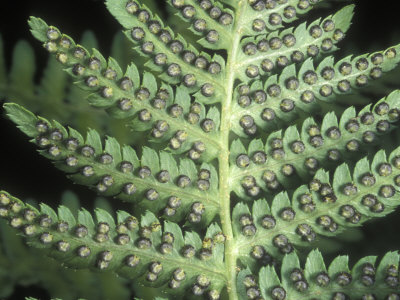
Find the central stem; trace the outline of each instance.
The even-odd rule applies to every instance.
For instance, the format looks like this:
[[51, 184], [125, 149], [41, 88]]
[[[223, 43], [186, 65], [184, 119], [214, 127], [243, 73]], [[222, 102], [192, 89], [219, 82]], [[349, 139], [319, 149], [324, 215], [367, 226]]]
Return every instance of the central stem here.
[[218, 157], [219, 165], [221, 213], [221, 223], [223, 232], [226, 236], [225, 251], [225, 258], [227, 285], [227, 289], [230, 300], [238, 300], [238, 295], [236, 283], [237, 273], [237, 267], [236, 263], [237, 257], [234, 240], [232, 227], [230, 194], [231, 190], [229, 178], [230, 170], [229, 160], [230, 154], [230, 143], [231, 115], [235, 77], [235, 61], [237, 53], [240, 48], [240, 32], [241, 26], [240, 15], [244, 2], [241, 0], [238, 4], [235, 17], [235, 25], [233, 29], [234, 35], [234, 39], [232, 43], [232, 47], [228, 50], [227, 57], [226, 72], [227, 76], [226, 93], [227, 96], [222, 103], [221, 122], [221, 142], [222, 148]]

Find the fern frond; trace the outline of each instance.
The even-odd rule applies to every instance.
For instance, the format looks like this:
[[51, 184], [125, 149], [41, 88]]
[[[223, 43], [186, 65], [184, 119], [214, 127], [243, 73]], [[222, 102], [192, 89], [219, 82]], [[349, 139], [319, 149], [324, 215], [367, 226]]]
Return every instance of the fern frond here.
[[[133, 61], [139, 60], [139, 58], [134, 56], [134, 52], [133, 54], [131, 50], [131, 45], [122, 32], [118, 32], [114, 37], [114, 39], [111, 48], [111, 57], [112, 57], [118, 62], [122, 69], [126, 69], [130, 64]], [[90, 49], [89, 47], [86, 48]]]
[[2, 191], [0, 195], [0, 216], [9, 220], [11, 227], [21, 230], [30, 245], [36, 248], [44, 249], [47, 254], [63, 262], [67, 266], [75, 268], [87, 268], [99, 271], [109, 270], [131, 279], [139, 277], [152, 286], [160, 286], [169, 287], [171, 293], [183, 292], [188, 288], [199, 293], [219, 293], [225, 284], [225, 275], [222, 271], [223, 265], [224, 238], [218, 225], [214, 224], [209, 226], [203, 240], [195, 232], [186, 232], [184, 237], [179, 225], [166, 221], [162, 226], [159, 221], [152, 213], [148, 212], [141, 217], [140, 221], [134, 217], [123, 211], [118, 211], [116, 221], [106, 212], [100, 209], [95, 210], [96, 217], [95, 221], [87, 210], [80, 210], [76, 220], [70, 210], [63, 206], [58, 207], [58, 213], [45, 204], [41, 204], [39, 210]]
[[342, 114], [339, 122], [333, 112], [326, 115], [320, 125], [311, 118], [304, 121], [301, 127], [301, 134], [295, 126], [291, 126], [283, 132], [279, 131], [270, 133], [265, 144], [259, 139], [251, 140], [247, 150], [239, 140], [233, 142], [231, 148], [231, 166], [230, 177], [232, 190], [242, 198], [259, 196], [260, 189], [271, 192], [279, 191], [282, 187], [287, 188], [293, 188], [300, 182], [306, 182], [321, 167], [328, 167], [341, 161], [350, 161], [354, 154], [367, 149], [379, 142], [380, 137], [389, 133], [396, 126], [399, 119], [400, 99], [400, 91], [395, 91], [372, 106], [368, 105], [362, 109], [357, 116], [353, 107], [346, 109]]
[[[11, 293], [16, 292], [17, 286], [22, 286], [27, 287], [33, 285], [39, 285], [46, 289], [52, 299], [57, 297], [66, 300], [75, 300], [79, 298], [92, 299], [129, 299], [130, 292], [126, 284], [126, 280], [117, 277], [110, 272], [99, 272], [95, 273], [88, 270], [74, 270], [65, 268], [56, 261], [43, 255], [39, 249], [28, 247], [25, 243], [23, 237], [16, 234], [19, 232], [9, 226], [5, 220], [0, 220], [0, 297], [3, 299], [10, 299]], [[76, 195], [69, 192], [65, 192], [62, 197], [70, 202]], [[92, 284], [98, 287], [95, 289], [87, 289], [87, 286]], [[79, 200], [77, 204], [80, 206]]]
[[[56, 28], [35, 17], [29, 21], [32, 33], [54, 57], [39, 88], [33, 82], [33, 53], [20, 46], [16, 51], [21, 60], [15, 62], [10, 82], [22, 81], [29, 95], [44, 99], [50, 95], [58, 101], [70, 98], [72, 93], [64, 90], [72, 82], [83, 91], [71, 105], [85, 109], [79, 100], [86, 98], [91, 106], [98, 109], [132, 130], [130, 146], [124, 145], [118, 135], [107, 135], [112, 127], [78, 130], [63, 119], [41, 117], [18, 105], [9, 103], [4, 106], [8, 117], [40, 148], [39, 152], [67, 174], [75, 182], [93, 188], [102, 196], [119, 198], [133, 204], [134, 212], [113, 211], [108, 200], [98, 200], [100, 207], [94, 210], [95, 218], [85, 208], [76, 213], [61, 205], [57, 213], [44, 203], [37, 209], [0, 190], [0, 215], [25, 236], [29, 244], [44, 251], [69, 267], [101, 271], [108, 270], [134, 281], [136, 285], [146, 284], [154, 288], [144, 299], [152, 299], [164, 294], [181, 299], [204, 295], [211, 300], [271, 299], [276, 300], [306, 299], [343, 300], [352, 297], [375, 300], [372, 290], [380, 296], [399, 289], [398, 254], [389, 253], [375, 271], [375, 258], [363, 259], [350, 274], [345, 257], [337, 258], [327, 271], [318, 251], [312, 251], [303, 272], [296, 254], [322, 245], [321, 240], [333, 243], [335, 237], [347, 229], [347, 236], [354, 236], [355, 229], [366, 221], [387, 215], [400, 204], [400, 146], [387, 156], [397, 145], [388, 145], [373, 155], [371, 147], [391, 137], [390, 132], [400, 120], [400, 91], [395, 91], [375, 105], [366, 105], [356, 114], [356, 108], [362, 101], [344, 104], [340, 98], [378, 78], [395, 67], [400, 60], [400, 44], [385, 50], [337, 60], [327, 54], [334, 52], [348, 29], [353, 15], [353, 5], [346, 6], [325, 18], [288, 25], [327, 0], [165, 0], [177, 13], [176, 19], [169, 19], [169, 24], [180, 23], [173, 31], [164, 20], [140, 0], [105, 0], [107, 8], [122, 25], [133, 51], [129, 52], [120, 35], [116, 40], [121, 46], [107, 59], [98, 51], [94, 38], [90, 39], [93, 50], [79, 44]], [[0, 78], [6, 79], [4, 64], [0, 57]], [[55, 65], [56, 60], [72, 78], [65, 77]], [[281, 279], [273, 266], [282, 263]], [[359, 155], [364, 149], [368, 156], [361, 160]], [[183, 228], [192, 228], [197, 231], [183, 233]], [[109, 124], [105, 117], [99, 124]]]
[[12, 66], [9, 77], [11, 88], [17, 89], [19, 85], [24, 86], [24, 92], [28, 94], [34, 94], [34, 80], [35, 64], [34, 59], [35, 59], [32, 47], [25, 41], [20, 41], [15, 48], [15, 54], [12, 62]]
[[[152, 141], [169, 142], [171, 150], [178, 150], [178, 153], [191, 150], [200, 157], [201, 152], [205, 152], [202, 156], [204, 160], [210, 160], [215, 156], [219, 146], [217, 142], [219, 119], [219, 111], [214, 106], [207, 111], [201, 103], [191, 103], [187, 87], [178, 88], [174, 97], [172, 87], [165, 84], [158, 86], [156, 79], [151, 73], [145, 73], [141, 79], [135, 65], [131, 64], [124, 75], [116, 60], [110, 58], [107, 62], [97, 50], [93, 49], [93, 56], [84, 48], [78, 45], [70, 38], [60, 33], [55, 27], [49, 27], [42, 19], [31, 18], [30, 24], [34, 35], [39, 39], [45, 42], [45, 47], [61, 61], [80, 86], [93, 92], [88, 99], [89, 103], [93, 106], [107, 109], [111, 116], [117, 118], [128, 118], [136, 116], [132, 123], [132, 129], [139, 131], [151, 130]], [[57, 36], [53, 40], [47, 36], [49, 32]], [[203, 141], [200, 148], [196, 142]]]
[[184, 1], [178, 0], [168, 0], [168, 3], [177, 10], [179, 15], [183, 21], [189, 23], [191, 31], [203, 37], [197, 42], [204, 47], [210, 49], [229, 49], [233, 38], [233, 25], [234, 21], [233, 16], [233, 11], [226, 8], [217, 1], [208, 1], [200, 2], [193, 0]]
[[[250, 87], [244, 84], [236, 89], [235, 96], [237, 100], [234, 105], [233, 114], [231, 120], [236, 133], [242, 136], [254, 136], [258, 126], [261, 130], [270, 130], [277, 125], [286, 124], [296, 119], [298, 113], [303, 111], [309, 113], [317, 110], [319, 101], [334, 103], [338, 95], [347, 94], [354, 88], [365, 86], [369, 80], [374, 80], [380, 78], [382, 74], [395, 68], [400, 60], [400, 56], [396, 55], [400, 50], [400, 44], [386, 50], [359, 56], [355, 58], [347, 57], [335, 63], [332, 57], [325, 58], [315, 70], [312, 59], [307, 59], [297, 72], [295, 64], [291, 64], [283, 69], [279, 76], [275, 75], [269, 77], [263, 85], [259, 80]], [[252, 120], [253, 126], [252, 130], [238, 126], [245, 117]]]
[[[262, 66], [259, 70], [259, 75], [271, 75], [278, 72], [282, 66], [292, 63], [300, 63], [310, 57], [320, 57], [337, 50], [336, 44], [342, 40], [349, 27], [353, 15], [354, 5], [349, 5], [322, 20], [318, 19], [307, 26], [305, 22], [294, 28], [289, 28], [279, 32], [276, 31], [267, 35], [262, 35], [258, 34], [254, 37], [244, 38], [241, 42], [242, 50], [238, 54], [237, 60], [239, 63], [236, 67], [241, 76], [240, 79], [243, 83], [249, 81], [248, 73], [253, 66]], [[317, 47], [321, 52], [313, 52]]]
[[387, 252], [378, 265], [376, 256], [369, 256], [362, 258], [350, 269], [348, 264], [349, 256], [337, 256], [327, 268], [321, 254], [318, 250], [313, 250], [308, 256], [304, 268], [301, 267], [298, 256], [294, 253], [289, 254], [284, 257], [279, 273], [273, 266], [264, 266], [255, 276], [247, 269], [241, 271], [238, 276], [238, 283], [240, 295], [243, 299], [254, 299], [258, 297], [268, 300], [281, 299], [292, 300], [303, 299], [301, 300], [322, 299], [355, 299], [396, 299], [398, 295], [399, 254], [395, 252]]
[[314, 8], [317, 3], [325, 1], [323, 0], [316, 0], [304, 1], [291, 0], [287, 1], [248, 1], [244, 7], [245, 13], [249, 21], [244, 24], [244, 36], [251, 35], [253, 36], [262, 33], [276, 31], [286, 26], [283, 25], [292, 23]]
[[169, 27], [165, 27], [162, 21], [158, 16], [154, 16], [145, 6], [133, 1], [128, 2], [115, 0], [107, 0], [106, 4], [110, 12], [121, 24], [127, 31], [125, 32], [129, 39], [138, 47], [134, 48], [135, 51], [152, 59], [145, 65], [154, 71], [163, 73], [158, 77], [169, 83], [186, 82], [186, 85], [194, 91], [201, 90], [197, 95], [199, 99], [202, 98], [204, 103], [212, 103], [217, 101], [218, 97], [224, 96], [225, 92], [220, 80], [223, 76], [224, 72], [224, 60], [221, 56], [216, 55], [212, 58], [205, 52], [200, 52], [193, 46], [188, 44], [183, 37], [176, 35]]
[[294, 251], [294, 246], [309, 247], [318, 235], [332, 236], [338, 234], [348, 227], [359, 226], [366, 221], [372, 218], [382, 217], [393, 211], [400, 203], [400, 198], [396, 189], [400, 184], [400, 148], [396, 148], [387, 160], [384, 150], [379, 151], [375, 156], [370, 166], [366, 157], [357, 162], [351, 175], [348, 165], [342, 164], [336, 169], [332, 180], [329, 179], [329, 173], [321, 169], [317, 173], [307, 186], [303, 185], [296, 189], [290, 198], [285, 191], [274, 197], [270, 208], [266, 200], [259, 200], [255, 202], [251, 214], [247, 205], [240, 203], [233, 210], [234, 233], [237, 238], [236, 248], [247, 265], [254, 265], [254, 259], [262, 259], [266, 256], [276, 257]]
[[[27, 108], [48, 118], [57, 120], [61, 123], [70, 125], [79, 130], [85, 130], [89, 127], [99, 130], [105, 130], [107, 134], [112, 135], [125, 143], [132, 143], [132, 134], [128, 134], [128, 129], [118, 120], [109, 119], [104, 111], [89, 107], [80, 107], [80, 101], [88, 96], [88, 92], [82, 90], [74, 85], [72, 81], [62, 69], [61, 65], [52, 57], [48, 58], [47, 65], [43, 70], [43, 74], [39, 83], [35, 83], [34, 78], [38, 72], [32, 47], [25, 41], [21, 40], [14, 46], [13, 56], [10, 71], [7, 72], [4, 57], [0, 52], [0, 84], [0, 96], [8, 101], [13, 101]], [[121, 35], [117, 35], [112, 45], [112, 54], [125, 65], [131, 56], [123, 52], [126, 47], [121, 39]], [[98, 43], [92, 32], [87, 31], [82, 36], [81, 43], [89, 47]], [[3, 43], [0, 36], [0, 44], [4, 44]]]
[[68, 130], [55, 121], [51, 122], [35, 115], [18, 105], [9, 103], [4, 106], [10, 119], [17, 124], [18, 128], [31, 138], [33, 142], [41, 148], [40, 154], [53, 161], [56, 167], [66, 172], [73, 181], [93, 188], [102, 195], [113, 196], [139, 205], [154, 212], [163, 212], [166, 217], [172, 217], [177, 221], [187, 216], [190, 222], [208, 224], [218, 211], [219, 205], [217, 198], [218, 177], [215, 169], [212, 165], [204, 163], [199, 169], [190, 159], [181, 159], [179, 166], [171, 154], [164, 152], [159, 153], [149, 148], [142, 148], [142, 156], [140, 162], [134, 149], [129, 146], [121, 146], [114, 138], [108, 137], [105, 142], [104, 146], [98, 133], [92, 129], [88, 131], [86, 139], [78, 132], [72, 128]]

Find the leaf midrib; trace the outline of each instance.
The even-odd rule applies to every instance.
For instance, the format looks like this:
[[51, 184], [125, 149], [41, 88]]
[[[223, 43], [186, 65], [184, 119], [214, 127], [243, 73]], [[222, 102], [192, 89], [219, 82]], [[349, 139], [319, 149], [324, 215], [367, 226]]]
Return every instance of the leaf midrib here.
[[239, 0], [235, 12], [233, 32], [234, 36], [232, 43], [232, 48], [228, 49], [227, 58], [226, 71], [227, 77], [225, 81], [226, 93], [227, 97], [221, 102], [221, 114], [220, 143], [222, 147], [218, 157], [219, 167], [220, 189], [219, 187], [221, 206], [221, 224], [223, 232], [226, 236], [225, 249], [225, 268], [227, 280], [227, 289], [230, 300], [238, 300], [238, 292], [236, 284], [237, 270], [237, 252], [235, 240], [233, 233], [231, 214], [231, 200], [230, 196], [231, 190], [229, 183], [230, 169], [229, 159], [230, 155], [230, 140], [232, 109], [234, 86], [236, 76], [236, 62], [237, 54], [240, 49], [241, 34], [243, 30], [242, 16], [246, 14], [247, 3], [243, 0]]

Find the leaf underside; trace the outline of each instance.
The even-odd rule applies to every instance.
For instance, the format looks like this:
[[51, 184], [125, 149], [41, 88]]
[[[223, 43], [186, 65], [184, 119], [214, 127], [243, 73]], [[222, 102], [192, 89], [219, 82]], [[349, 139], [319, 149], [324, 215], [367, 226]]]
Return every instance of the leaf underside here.
[[[76, 87], [81, 88], [89, 105], [124, 125], [132, 132], [132, 139], [123, 139], [95, 129], [66, 127], [55, 120], [36, 115], [22, 106], [14, 103], [4, 104], [7, 116], [39, 147], [39, 153], [49, 159], [73, 181], [95, 190], [101, 195], [119, 199], [133, 204], [133, 212], [117, 211], [115, 218], [104, 209], [96, 209], [93, 215], [82, 208], [75, 217], [69, 208], [61, 205], [57, 211], [42, 203], [39, 210], [4, 191], [0, 192], [0, 215], [8, 220], [12, 227], [20, 230], [31, 246], [41, 249], [67, 266], [99, 271], [110, 270], [119, 275], [162, 290], [169, 295], [187, 298], [204, 295], [210, 299], [399, 299], [399, 256], [397, 252], [388, 252], [377, 265], [375, 256], [365, 257], [349, 269], [347, 256], [338, 256], [327, 268], [319, 250], [311, 250], [304, 264], [300, 262], [299, 253], [314, 248], [318, 241], [329, 238], [372, 219], [386, 216], [400, 204], [400, 147], [387, 154], [383, 149], [371, 155], [380, 141], [396, 128], [400, 117], [400, 91], [394, 91], [373, 105], [369, 104], [357, 111], [351, 102], [340, 115], [336, 108], [341, 98], [373, 82], [397, 66], [400, 59], [400, 45], [354, 57], [334, 58], [333, 54], [349, 29], [355, 5], [345, 6], [333, 14], [314, 20], [302, 20], [310, 10], [318, 9], [323, 0], [231, 1], [168, 0], [171, 9], [197, 40], [173, 30], [144, 4], [129, 0], [106, 0], [106, 7], [122, 26], [133, 53], [143, 59], [134, 59], [126, 66], [122, 59], [106, 58], [95, 48], [89, 50], [58, 29], [35, 17], [29, 19], [32, 34], [61, 65]], [[16, 60], [9, 76], [3, 70], [0, 52], [0, 80], [23, 80], [30, 95], [35, 93], [31, 70], [21, 77], [20, 70], [33, 67], [30, 53], [23, 62]], [[54, 73], [64, 82], [66, 77], [55, 68], [49, 67], [41, 88], [42, 95], [51, 95]], [[331, 107], [331, 111], [321, 116], [322, 107]], [[65, 82], [53, 89], [61, 90]]]

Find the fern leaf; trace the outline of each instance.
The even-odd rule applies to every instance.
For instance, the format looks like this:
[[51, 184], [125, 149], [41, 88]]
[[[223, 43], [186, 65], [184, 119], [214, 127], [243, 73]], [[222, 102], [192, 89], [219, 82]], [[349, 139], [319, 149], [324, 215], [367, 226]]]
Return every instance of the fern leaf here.
[[[112, 272], [91, 272], [88, 270], [74, 270], [65, 268], [56, 261], [46, 256], [38, 249], [27, 247], [22, 236], [15, 234], [19, 232], [7, 225], [6, 221], [2, 219], [0, 222], [0, 242], [2, 246], [0, 250], [0, 297], [8, 300], [13, 292], [18, 292], [17, 288], [23, 286], [39, 285], [46, 289], [51, 298], [59, 298], [65, 300], [72, 300], [84, 297], [87, 299], [109, 299], [113, 298], [122, 299], [129, 299], [129, 290], [124, 279], [116, 277]], [[70, 199], [77, 196], [71, 192], [65, 193], [62, 197]], [[87, 286], [94, 285], [98, 286], [96, 289], [87, 289]], [[65, 216], [65, 207], [62, 212]], [[77, 206], [80, 207], [80, 203], [78, 202]], [[71, 215], [71, 210], [67, 212]]]
[[[53, 32], [57, 34], [57, 38], [61, 37], [60, 41], [67, 43], [68, 47], [59, 46], [52, 40], [45, 39], [45, 46], [50, 52], [55, 54], [58, 60], [68, 68], [68, 72], [76, 78], [81, 87], [94, 92], [88, 99], [89, 103], [96, 107], [107, 108], [111, 116], [118, 118], [127, 118], [135, 116], [131, 126], [137, 131], [151, 130], [152, 141], [169, 142], [171, 150], [190, 151], [190, 145], [196, 154], [200, 154], [204, 151], [208, 152], [203, 155], [205, 160], [214, 158], [219, 147], [216, 141], [218, 134], [216, 126], [219, 115], [214, 114], [215, 110], [210, 109], [206, 115], [204, 106], [199, 103], [191, 105], [188, 91], [186, 87], [179, 88], [174, 99], [173, 92], [170, 86], [163, 84], [159, 87], [154, 76], [146, 72], [141, 80], [136, 66], [131, 64], [124, 75], [116, 61], [111, 59], [107, 62], [97, 50], [93, 50], [93, 56], [86, 49], [74, 43], [72, 39], [60, 33], [56, 28], [48, 26], [44, 21], [32, 17], [30, 23], [33, 32], [36, 32], [36, 36], [43, 38], [47, 32]], [[202, 149], [198, 150], [196, 142], [202, 140]], [[204, 140], [209, 146], [204, 150]], [[170, 112], [166, 115], [165, 111], [167, 107]], [[187, 113], [187, 121], [182, 117]]]
[[[112, 135], [117, 138], [122, 142], [131, 143], [133, 139], [132, 134], [128, 134], [128, 130], [122, 122], [118, 120], [108, 119], [104, 111], [95, 109], [90, 107], [80, 107], [81, 99], [88, 97], [88, 93], [74, 86], [72, 82], [54, 57], [50, 57], [45, 68], [43, 70], [43, 76], [38, 84], [33, 81], [38, 72], [32, 73], [35, 69], [32, 50], [26, 41], [20, 41], [14, 48], [12, 61], [18, 63], [15, 65], [11, 64], [11, 71], [7, 74], [4, 58], [0, 52], [0, 68], [3, 75], [0, 75], [0, 95], [4, 98], [20, 104], [37, 113], [51, 119], [57, 119], [60, 123], [68, 124], [80, 130], [86, 130], [88, 127], [100, 130], [105, 130], [107, 134]], [[82, 35], [81, 43], [87, 47], [98, 44], [92, 32], [87, 32]], [[113, 48], [119, 47], [119, 51], [123, 51], [124, 44], [116, 40], [113, 44]], [[24, 63], [27, 59], [31, 60], [29, 66], [30, 70], [24, 70]], [[123, 59], [119, 55], [118, 59]]]
[[[160, 78], [169, 83], [178, 83], [183, 79], [187, 86], [193, 90], [197, 90], [201, 89], [201, 93], [207, 102], [224, 94], [224, 90], [219, 80], [224, 74], [222, 57], [216, 55], [211, 62], [211, 57], [205, 53], [200, 53], [195, 47], [188, 45], [184, 39], [180, 36], [176, 36], [172, 30], [164, 25], [161, 19], [157, 16], [153, 16], [146, 6], [132, 1], [127, 3], [116, 0], [108, 0], [106, 3], [107, 7], [111, 13], [121, 24], [127, 31], [125, 32], [129, 39], [138, 47], [133, 49], [140, 54], [154, 58], [145, 65], [157, 72], [162, 72]], [[143, 22], [150, 23], [151, 26], [143, 26]], [[195, 67], [191, 64], [196, 58]], [[181, 56], [180, 53], [186, 53], [186, 55]], [[196, 59], [199, 54], [201, 58]], [[160, 39], [157, 34], [161, 34]]]
[[[336, 44], [342, 40], [349, 27], [353, 13], [354, 5], [348, 5], [333, 15], [329, 16], [323, 20], [318, 19], [307, 26], [305, 22], [294, 28], [289, 28], [279, 32], [275, 31], [266, 35], [260, 35], [259, 33], [254, 37], [250, 37], [246, 38], [241, 41], [242, 50], [238, 54], [237, 61], [240, 62], [236, 67], [238, 71], [241, 75], [240, 79], [243, 83], [249, 81], [249, 76], [247, 75], [253, 66], [262, 66], [259, 70], [259, 76], [275, 74], [277, 70], [274, 66], [281, 67], [285, 61], [285, 65], [292, 63], [300, 63], [309, 57], [322, 56], [337, 50]], [[321, 49], [321, 53], [316, 53], [312, 51], [316, 49]]]
[[400, 148], [396, 148], [387, 160], [383, 150], [379, 151], [375, 156], [370, 166], [366, 158], [359, 160], [354, 168], [352, 177], [348, 165], [342, 164], [335, 171], [332, 182], [329, 178], [329, 174], [321, 168], [307, 186], [303, 185], [296, 189], [290, 198], [285, 191], [275, 196], [270, 207], [266, 200], [257, 200], [253, 205], [252, 214], [247, 205], [240, 203], [233, 210], [234, 233], [238, 241], [235, 248], [241, 253], [241, 257], [248, 266], [254, 266], [256, 260], [262, 260], [266, 257], [276, 257], [283, 254], [290, 253], [294, 250], [294, 246], [309, 247], [318, 235], [333, 236], [343, 231], [348, 227], [359, 226], [366, 221], [372, 218], [382, 217], [393, 211], [400, 203], [396, 188], [399, 184], [400, 177], [399, 162]]
[[238, 276], [238, 282], [243, 298], [263, 297], [263, 299], [283, 299], [292, 300], [297, 299], [312, 300], [317, 295], [319, 299], [346, 299], [351, 295], [352, 299], [372, 298], [381, 299], [392, 299], [397, 297], [398, 288], [397, 284], [399, 257], [398, 252], [387, 252], [378, 265], [376, 256], [368, 256], [360, 259], [350, 271], [347, 256], [338, 256], [331, 263], [327, 269], [321, 254], [318, 250], [314, 250], [308, 256], [304, 269], [300, 267], [299, 259], [295, 253], [288, 254], [284, 257], [280, 271], [280, 277], [278, 271], [272, 266], [264, 266], [255, 276], [248, 270], [241, 271]]
[[[65, 87], [67, 86], [67, 77], [65, 73], [60, 67], [56, 60], [52, 59], [49, 59], [47, 67], [44, 72], [39, 88], [38, 93], [38, 98], [54, 101], [58, 103], [62, 102], [66, 97], [66, 91]], [[62, 113], [58, 111], [58, 115], [62, 115]]]
[[68, 173], [70, 178], [77, 183], [89, 186], [102, 195], [114, 196], [127, 201], [137, 203], [141, 206], [156, 212], [163, 212], [166, 217], [173, 217], [176, 221], [186, 217], [193, 223], [201, 222], [208, 224], [218, 211], [219, 204], [216, 200], [217, 194], [217, 184], [210, 184], [218, 177], [213, 165], [205, 164], [198, 169], [190, 159], [182, 159], [179, 166], [171, 154], [164, 152], [159, 153], [149, 148], [144, 148], [140, 162], [135, 151], [129, 146], [121, 147], [115, 139], [110, 137], [106, 139], [104, 146], [98, 133], [92, 129], [88, 131], [86, 140], [76, 131], [70, 128], [68, 132], [65, 128], [54, 121], [50, 122], [45, 119], [37, 117], [17, 104], [6, 104], [5, 107], [8, 115], [13, 122], [41, 148], [40, 153], [55, 162], [56, 167]]
[[263, 33], [276, 31], [284, 27], [284, 25], [289, 24], [298, 19], [314, 8], [315, 5], [319, 2], [324, 2], [319, 0], [303, 1], [300, 2], [293, 0], [287, 1], [250, 1], [244, 5], [245, 14], [250, 21], [245, 23], [243, 26], [243, 35], [257, 35]]
[[197, 233], [189, 232], [184, 236], [179, 226], [175, 223], [165, 222], [162, 227], [159, 221], [152, 213], [148, 212], [142, 216], [140, 221], [122, 210], [117, 213], [117, 225], [109, 213], [97, 208], [95, 220], [85, 209], [79, 212], [77, 220], [71, 220], [72, 213], [65, 207], [60, 207], [58, 214], [47, 206], [42, 205], [40, 210], [27, 206], [20, 200], [2, 191], [0, 195], [1, 204], [0, 215], [8, 220], [13, 228], [19, 229], [33, 247], [47, 249], [48, 254], [62, 261], [68, 266], [76, 268], [88, 268], [99, 271], [110, 270], [129, 278], [143, 278], [151, 286], [169, 285], [172, 290], [179, 290], [183, 292], [189, 287], [201, 295], [205, 292], [214, 293], [219, 293], [225, 284], [225, 276], [223, 272], [223, 252], [224, 246], [219, 237], [221, 230], [218, 225], [210, 225], [202, 241]]
[[258, 139], [251, 140], [247, 150], [238, 140], [231, 145], [231, 187], [242, 198], [259, 196], [260, 189], [271, 192], [279, 191], [282, 187], [287, 188], [292, 188], [300, 182], [308, 181], [310, 177], [321, 167], [328, 167], [341, 161], [349, 161], [357, 153], [379, 142], [379, 137], [389, 133], [396, 126], [398, 119], [400, 92], [394, 92], [377, 102], [371, 110], [370, 104], [363, 108], [356, 117], [355, 108], [349, 108], [344, 111], [339, 122], [333, 112], [326, 115], [320, 125], [310, 118], [303, 122], [300, 135], [295, 125], [290, 127], [283, 133], [279, 131], [270, 133], [265, 145]]
[[[260, 82], [254, 83], [254, 87], [243, 85], [237, 88], [236, 93], [237, 102], [235, 103], [234, 112], [231, 119], [232, 124], [239, 124], [245, 116], [252, 121], [254, 129], [243, 128], [241, 136], [254, 136], [258, 127], [263, 130], [269, 130], [278, 124], [282, 124], [293, 121], [297, 116], [299, 111], [310, 112], [318, 108], [318, 101], [334, 103], [337, 95], [350, 93], [352, 87], [361, 87], [366, 85], [368, 81], [380, 78], [384, 72], [392, 70], [399, 63], [399, 57], [394, 54], [400, 51], [399, 44], [386, 50], [359, 56], [355, 58], [346, 57], [335, 64], [332, 57], [325, 58], [318, 66], [315, 71], [312, 59], [307, 59], [301, 66], [298, 73], [294, 64], [289, 65], [283, 69], [279, 77], [275, 75], [268, 77], [263, 87]], [[239, 135], [238, 125], [235, 131]], [[252, 103], [251, 96], [256, 103]]]
[[210, 49], [229, 49], [233, 36], [233, 11], [224, 7], [218, 1], [210, 2], [201, 2], [190, 0], [185, 2], [183, 1], [169, 0], [168, 3], [177, 10], [179, 15], [183, 21], [190, 23], [190, 30], [196, 34], [203, 37], [197, 42], [204, 47]]
[[15, 54], [10, 73], [10, 84], [12, 88], [17, 89], [20, 84], [24, 86], [24, 92], [30, 95], [34, 93], [34, 87], [33, 80], [35, 69], [34, 56], [32, 47], [25, 41], [19, 41], [15, 47]]
[[[295, 21], [324, 2], [317, 0], [170, 0], [166, 1], [195, 35], [188, 34], [179, 24], [174, 31], [152, 9], [156, 0], [149, 1], [149, 6], [138, 0], [106, 0], [106, 7], [122, 25], [134, 51], [128, 54], [121, 36], [117, 37], [113, 56], [107, 59], [97, 50], [96, 39], [89, 33], [85, 36], [93, 49], [89, 51], [56, 28], [35, 17], [29, 21], [32, 33], [56, 59], [83, 92], [67, 88], [71, 82], [50, 64], [38, 89], [33, 82], [33, 55], [29, 49], [17, 47], [13, 70], [8, 78], [16, 90], [18, 80], [25, 84], [29, 97], [44, 98], [51, 94], [58, 101], [78, 95], [70, 104], [80, 110], [85, 109], [80, 100], [85, 97], [93, 108], [98, 108], [132, 130], [130, 146], [124, 145], [119, 135], [108, 135], [113, 126], [97, 114], [92, 117], [108, 129], [65, 127], [65, 112], [62, 119], [40, 117], [16, 104], [5, 104], [5, 109], [10, 119], [40, 148], [39, 152], [67, 174], [73, 181], [96, 190], [101, 196], [118, 198], [133, 203], [135, 216], [123, 211], [114, 212], [108, 201], [101, 198], [93, 214], [85, 209], [74, 211], [62, 205], [57, 211], [42, 202], [37, 209], [4, 192], [0, 192], [0, 214], [14, 228], [21, 231], [28, 243], [73, 268], [81, 267], [102, 272], [108, 270], [135, 281], [136, 286], [146, 284], [154, 288], [144, 299], [165, 295], [182, 299], [203, 295], [211, 299], [270, 299], [274, 300], [303, 299], [391, 298], [399, 296], [398, 253], [389, 253], [377, 268], [373, 257], [363, 258], [350, 272], [347, 256], [337, 257], [327, 269], [320, 253], [315, 250], [311, 252], [303, 270], [296, 253], [322, 244], [319, 240], [331, 240], [346, 229], [353, 236], [356, 228], [368, 220], [387, 215], [399, 205], [400, 169], [400, 147], [385, 157], [395, 146], [386, 146], [373, 155], [370, 147], [392, 137], [388, 134], [400, 120], [400, 91], [395, 91], [375, 105], [367, 105], [356, 113], [360, 101], [345, 103], [350, 108], [344, 109], [342, 97], [378, 78], [395, 67], [400, 59], [400, 44], [386, 50], [336, 60], [330, 55], [348, 30], [353, 14], [352, 4], [325, 18], [309, 22]], [[79, 206], [73, 197], [67, 195], [71, 207]], [[69, 119], [80, 115], [69, 109]], [[369, 156], [360, 159], [359, 155], [364, 149]], [[191, 44], [194, 35], [200, 36], [199, 42]], [[183, 227], [197, 230], [183, 233]], [[3, 63], [0, 55], [0, 78]], [[134, 63], [128, 63], [132, 54]]]
[[111, 57], [113, 57], [118, 62], [122, 69], [126, 69], [131, 62], [135, 59], [139, 59], [133, 55], [132, 51], [130, 51], [131, 45], [126, 39], [124, 34], [122, 32], [118, 32], [115, 36], [113, 42], [111, 50]]

